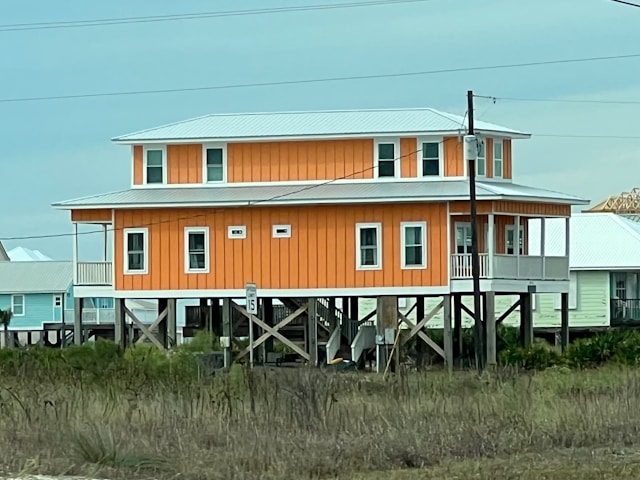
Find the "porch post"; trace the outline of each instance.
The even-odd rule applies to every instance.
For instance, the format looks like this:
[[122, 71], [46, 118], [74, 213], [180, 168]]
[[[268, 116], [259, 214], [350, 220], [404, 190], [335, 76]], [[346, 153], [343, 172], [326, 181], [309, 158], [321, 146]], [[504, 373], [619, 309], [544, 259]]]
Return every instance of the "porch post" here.
[[546, 225], [545, 217], [541, 217], [541, 243], [540, 248], [542, 260], [542, 279], [545, 279], [546, 277], [545, 244], [546, 242], [545, 237], [546, 233], [545, 229]]
[[516, 255], [516, 270], [517, 278], [521, 277], [520, 276], [520, 225], [521, 219], [520, 215], [515, 215], [514, 244], [514, 248]]
[[74, 231], [73, 236], [73, 284], [76, 285], [78, 284], [77, 272], [78, 270], [78, 225], [76, 221], [73, 224]]
[[490, 213], [488, 216], [487, 249], [488, 255], [488, 278], [493, 278], [493, 271], [495, 248], [495, 227], [494, 220], [495, 222], [494, 214]]
[[103, 261], [107, 263], [107, 224], [103, 224]]
[[[566, 217], [565, 220], [565, 256], [569, 257], [570, 255], [570, 217]], [[568, 279], [568, 274], [567, 277]]]
[[82, 319], [84, 299], [76, 297], [74, 300], [74, 344], [78, 346], [83, 344], [84, 336], [84, 331]]

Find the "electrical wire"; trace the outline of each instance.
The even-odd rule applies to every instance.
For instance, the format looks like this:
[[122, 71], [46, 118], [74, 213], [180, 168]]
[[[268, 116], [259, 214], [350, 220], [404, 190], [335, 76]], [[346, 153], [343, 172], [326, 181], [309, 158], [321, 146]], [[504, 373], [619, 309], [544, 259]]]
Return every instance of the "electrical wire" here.
[[632, 3], [627, 1], [621, 0], [611, 0], [614, 2], [626, 5], [640, 8], [640, 4]]
[[313, 5], [256, 9], [204, 12], [185, 14], [108, 18], [85, 20], [58, 21], [30, 23], [0, 24], [0, 32], [51, 29], [76, 28], [115, 25], [147, 23], [228, 17], [298, 12], [331, 10], [395, 4], [422, 3], [434, 0], [371, 0], [367, 1], [331, 4], [319, 4]]
[[164, 89], [111, 92], [31, 97], [1, 98], [0, 103], [11, 103], [40, 101], [63, 100], [86, 98], [125, 96], [133, 96], [138, 95], [201, 91], [290, 85], [319, 83], [341, 81], [365, 80], [372, 79], [433, 75], [439, 74], [502, 69], [517, 68], [548, 65], [564, 64], [635, 58], [640, 58], [640, 53], [631, 54], [581, 58], [517, 63], [507, 64], [452, 68], [424, 71], [396, 73], [364, 75], [319, 78], [313, 79], [287, 80], [279, 81], [221, 85]]
[[640, 100], [606, 100], [574, 99], [560, 99], [538, 98], [527, 98], [509, 97], [474, 95], [474, 97], [488, 99], [494, 101], [534, 102], [563, 103], [590, 104], [601, 104], [624, 105], [640, 105]]

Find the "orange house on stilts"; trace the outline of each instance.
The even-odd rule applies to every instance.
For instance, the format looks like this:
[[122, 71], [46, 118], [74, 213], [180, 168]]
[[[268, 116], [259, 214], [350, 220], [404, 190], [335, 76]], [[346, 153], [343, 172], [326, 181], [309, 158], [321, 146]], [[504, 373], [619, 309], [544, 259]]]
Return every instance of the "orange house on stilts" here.
[[[461, 340], [462, 296], [472, 294], [468, 173], [463, 157], [464, 118], [426, 108], [406, 109], [209, 115], [114, 138], [115, 143], [131, 146], [132, 187], [128, 190], [57, 203], [56, 208], [70, 210], [76, 233], [74, 244], [76, 312], [75, 341], [80, 344], [86, 335], [81, 316], [82, 297], [116, 297], [115, 340], [123, 346], [146, 339], [165, 349], [176, 341], [176, 300], [200, 298], [200, 308], [187, 319], [189, 329], [210, 329], [220, 336], [227, 364], [231, 363], [234, 338], [250, 335], [253, 348], [243, 349], [235, 358], [250, 356], [254, 362], [269, 360], [274, 340], [282, 343], [310, 363], [329, 362], [338, 356], [356, 361], [373, 351], [380, 366], [393, 341], [392, 331], [403, 323], [452, 364]], [[512, 141], [529, 138], [529, 134], [484, 122], [476, 122], [476, 135], [480, 139], [477, 166], [477, 198], [481, 282], [488, 363], [495, 363], [495, 295], [519, 295], [520, 314], [523, 342], [532, 342], [531, 293], [569, 293], [568, 245], [564, 256], [528, 255], [527, 219], [544, 218], [565, 217], [568, 233], [571, 205], [589, 203], [577, 197], [512, 183]], [[78, 257], [78, 223], [105, 226], [105, 255], [102, 262], [86, 262]], [[442, 297], [436, 308], [444, 314], [444, 346], [429, 339], [425, 325], [435, 312], [425, 312], [425, 297]], [[153, 325], [143, 325], [126, 306], [125, 299], [158, 299], [158, 318]], [[242, 305], [247, 282], [256, 284], [259, 308], [254, 316]], [[417, 325], [398, 312], [397, 297], [416, 299]], [[376, 321], [358, 314], [358, 301], [362, 297], [377, 297]], [[126, 323], [133, 323], [141, 338], [134, 338]]]

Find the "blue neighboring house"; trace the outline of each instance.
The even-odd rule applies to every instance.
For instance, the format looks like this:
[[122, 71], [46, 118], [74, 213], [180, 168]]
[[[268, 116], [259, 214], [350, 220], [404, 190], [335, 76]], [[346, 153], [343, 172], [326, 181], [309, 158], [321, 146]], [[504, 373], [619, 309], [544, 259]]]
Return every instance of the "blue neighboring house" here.
[[10, 309], [13, 313], [10, 329], [16, 331], [41, 331], [46, 323], [73, 322], [73, 262], [51, 261], [32, 261], [22, 262], [0, 261], [0, 309]]

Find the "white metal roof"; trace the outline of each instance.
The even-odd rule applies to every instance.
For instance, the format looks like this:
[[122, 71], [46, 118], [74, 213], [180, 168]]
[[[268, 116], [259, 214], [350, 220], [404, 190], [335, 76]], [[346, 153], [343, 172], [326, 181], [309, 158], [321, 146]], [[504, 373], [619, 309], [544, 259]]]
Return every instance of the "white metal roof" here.
[[71, 285], [73, 280], [73, 269], [72, 262], [48, 261], [28, 261], [26, 262], [0, 262], [0, 294], [56, 293], [65, 293]]
[[35, 261], [51, 261], [52, 259], [48, 257], [38, 250], [33, 250], [23, 247], [16, 247], [8, 252], [8, 256], [10, 260], [14, 262]]
[[[570, 268], [577, 270], [607, 270], [640, 269], [640, 223], [632, 219], [612, 213], [582, 213], [573, 215], [570, 220]], [[563, 255], [565, 250], [565, 219], [547, 219], [545, 226], [545, 255]], [[540, 253], [540, 220], [530, 220], [529, 225], [529, 252], [534, 255]]]
[[0, 242], [0, 261], [10, 261], [10, 259], [1, 241]]
[[[119, 143], [139, 143], [143, 142], [192, 140], [212, 141], [271, 138], [269, 139], [289, 138], [353, 136], [444, 134], [456, 134], [466, 131], [467, 120], [461, 116], [440, 111], [430, 108], [409, 109], [350, 110], [328, 111], [214, 114], [182, 121], [116, 137], [112, 140]], [[529, 134], [509, 128], [477, 120], [475, 127], [478, 134], [487, 133], [494, 133], [517, 138], [529, 138]]]
[[[398, 202], [467, 200], [469, 195], [469, 184], [467, 180], [445, 180], [424, 182], [412, 181], [399, 182], [377, 181], [363, 181], [314, 185], [274, 185], [174, 188], [137, 188], [56, 203], [53, 206], [64, 209], [73, 208], [125, 208], [129, 207], [138, 208], [168, 206], [213, 207], [222, 206], [279, 205], [340, 204], [352, 203], [361, 204]], [[562, 193], [503, 182], [478, 182], [476, 186], [477, 198], [485, 200], [514, 200], [572, 204], [587, 204], [588, 201]]]

